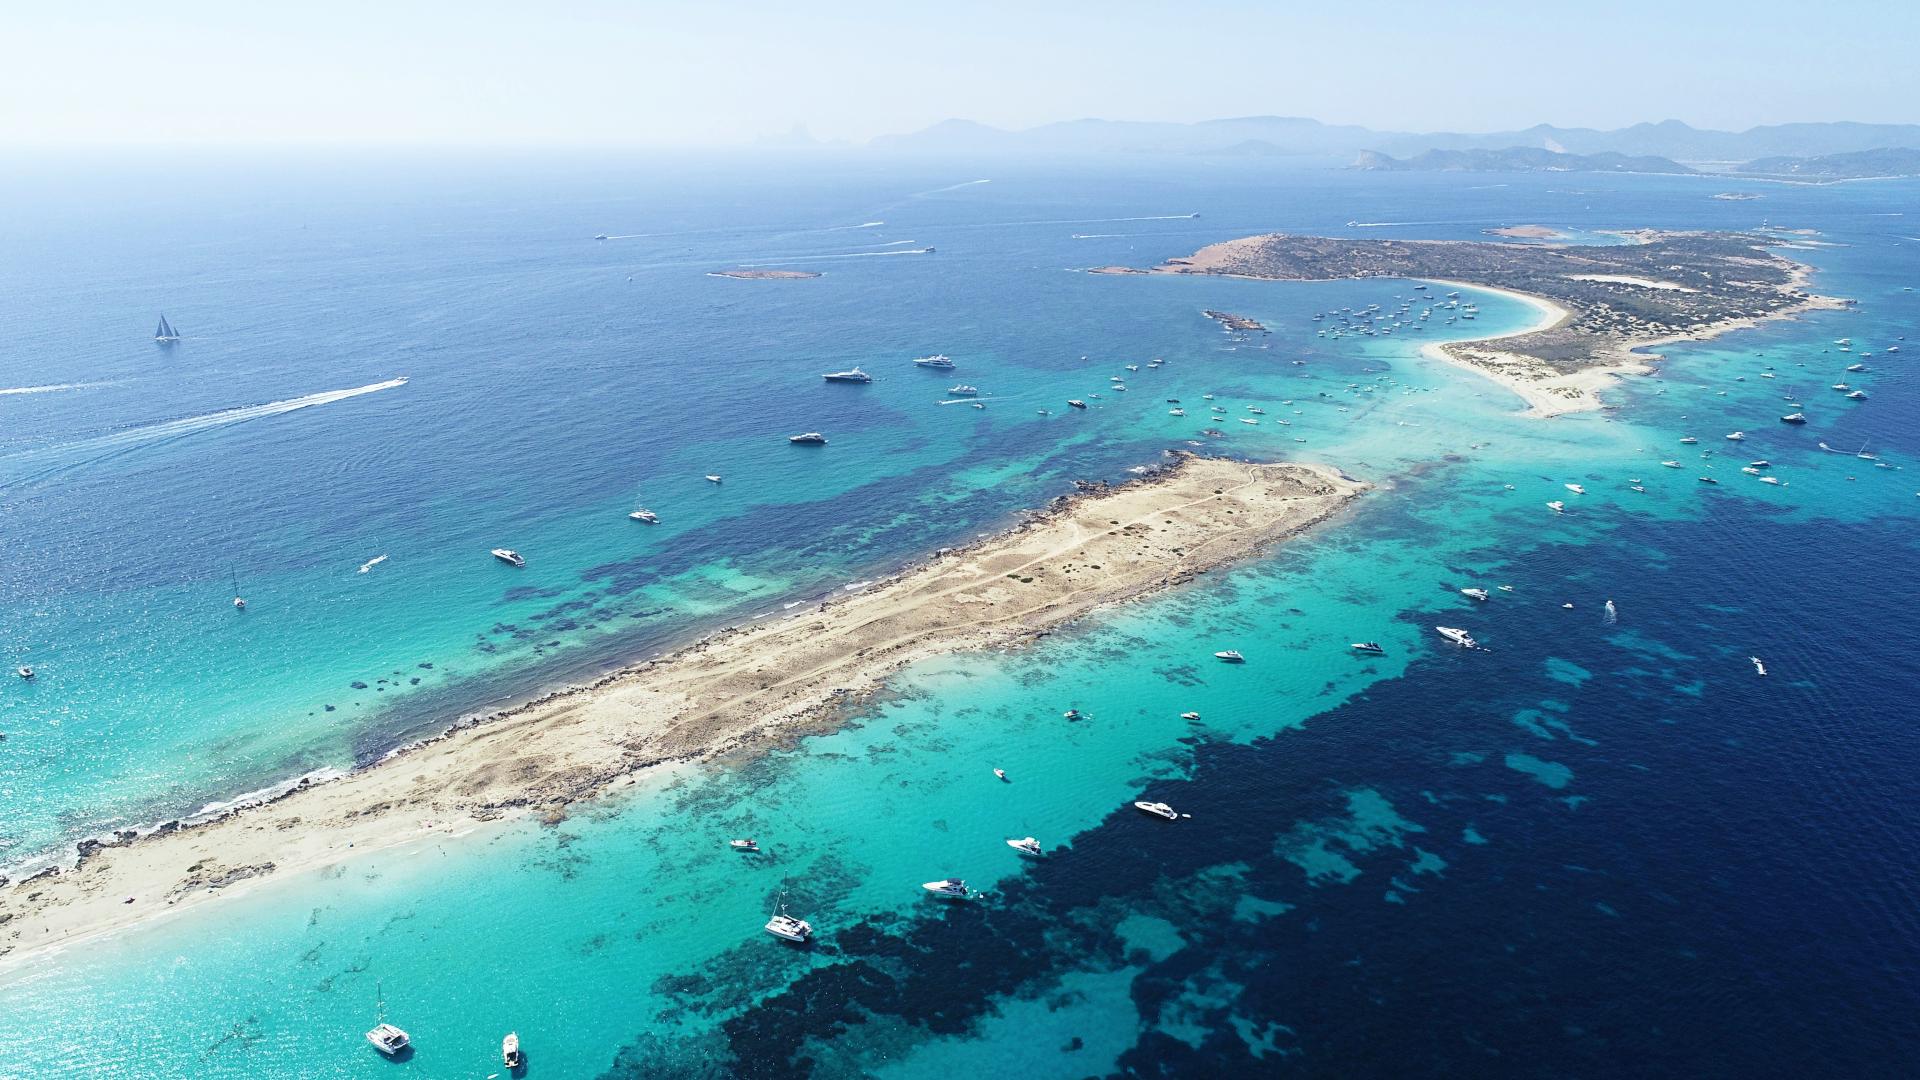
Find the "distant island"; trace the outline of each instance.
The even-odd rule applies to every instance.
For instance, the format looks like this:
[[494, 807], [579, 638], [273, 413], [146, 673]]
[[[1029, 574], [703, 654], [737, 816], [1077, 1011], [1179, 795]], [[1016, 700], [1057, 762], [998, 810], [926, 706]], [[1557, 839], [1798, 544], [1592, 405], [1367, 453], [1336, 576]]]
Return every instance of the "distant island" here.
[[[1515, 389], [1540, 416], [1599, 407], [1593, 392], [1618, 374], [1646, 369], [1644, 349], [1683, 340], [1696, 340], [1809, 309], [1840, 307], [1843, 302], [1808, 292], [1808, 268], [1771, 250], [1781, 241], [1760, 234], [1646, 231], [1623, 233], [1629, 244], [1572, 246], [1532, 243], [1360, 239], [1270, 234], [1218, 243], [1147, 270], [1106, 266], [1093, 272], [1213, 275], [1276, 280], [1333, 280], [1386, 277], [1416, 279], [1490, 289], [1534, 306], [1542, 315], [1534, 325], [1508, 335], [1429, 346], [1428, 355], [1477, 370]], [[1446, 301], [1429, 293], [1436, 307]]]
[[1665, 174], [1693, 174], [1698, 171], [1664, 157], [1603, 152], [1589, 155], [1565, 153], [1537, 147], [1509, 147], [1503, 149], [1429, 150], [1404, 160], [1374, 151], [1364, 151], [1348, 166], [1354, 169], [1374, 171], [1550, 172], [1611, 172]]
[[817, 278], [822, 276], [819, 272], [796, 270], [774, 269], [734, 269], [722, 271], [710, 272], [708, 276], [746, 280], [793, 280]]
[[1778, 156], [1755, 159], [1738, 166], [1734, 171], [1738, 174], [1766, 178], [1803, 180], [1821, 182], [1856, 179], [1872, 179], [1920, 176], [1920, 149], [1904, 148], [1880, 148], [1871, 150], [1808, 157]]
[[[1697, 169], [1660, 156], [1635, 156], [1609, 152], [1581, 155], [1534, 147], [1511, 147], [1495, 150], [1429, 150], [1403, 160], [1374, 151], [1362, 151], [1348, 167], [1368, 171], [1484, 172], [1604, 172], [1685, 175], [1714, 175], [1744, 178], [1826, 183], [1848, 180], [1920, 176], [1920, 149], [1887, 148], [1812, 157], [1777, 156], [1754, 159], [1728, 168]], [[1752, 194], [1728, 193], [1713, 197], [1734, 200], [1759, 198]]]

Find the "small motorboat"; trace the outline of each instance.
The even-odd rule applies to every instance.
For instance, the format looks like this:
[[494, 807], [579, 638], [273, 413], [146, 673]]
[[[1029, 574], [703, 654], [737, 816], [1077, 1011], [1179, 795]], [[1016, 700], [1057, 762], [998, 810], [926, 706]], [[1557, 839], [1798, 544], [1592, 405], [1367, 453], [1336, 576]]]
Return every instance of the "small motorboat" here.
[[492, 549], [491, 554], [497, 559], [516, 567], [525, 567], [526, 561], [523, 556], [511, 549]]
[[1684, 445], [1695, 445], [1700, 441], [1695, 437], [1682, 437], [1679, 442]]
[[1181, 719], [1188, 721], [1197, 721], [1201, 719], [1201, 714], [1193, 711], [1189, 711], [1180, 714]]
[[518, 1069], [523, 1063], [523, 1057], [521, 1052], [517, 1033], [508, 1033], [502, 1040], [502, 1056], [503, 1066], [509, 1069]]
[[35, 673], [30, 666], [22, 665], [16, 669], [16, 673], [19, 678], [30, 680], [35, 677]]
[[1373, 642], [1356, 642], [1350, 644], [1350, 649], [1356, 652], [1372, 655], [1385, 655], [1385, 649], [1380, 644]]
[[1490, 599], [1490, 594], [1484, 589], [1470, 587], [1458, 590], [1464, 595], [1471, 599], [1478, 601], [1486, 601]]
[[1750, 656], [1749, 659], [1755, 669], [1757, 675], [1765, 677], [1768, 673], [1761, 659], [1756, 656]]
[[1008, 839], [1006, 843], [1017, 851], [1023, 854], [1037, 857], [1043, 854], [1042, 848], [1036, 838], [1030, 836], [1025, 838], [1015, 839]]
[[971, 895], [964, 881], [960, 879], [943, 879], [935, 881], [923, 883], [922, 888], [929, 893], [941, 899], [966, 899]]
[[1678, 469], [1683, 467], [1679, 461], [1675, 460], [1667, 460], [1660, 463], [1663, 467]]
[[1062, 714], [1064, 718], [1070, 721], [1076, 721], [1084, 718], [1084, 714], [1076, 708], [1070, 708]]
[[1744, 441], [1745, 437], [1744, 432], [1740, 431], [1736, 431], [1726, 435], [1724, 438], [1731, 441]]
[[758, 853], [760, 849], [757, 841], [751, 838], [733, 839], [729, 841], [730, 848], [736, 851], [744, 853]]
[[710, 482], [716, 484], [722, 483], [722, 478], [720, 475], [712, 474], [708, 474], [704, 478]]
[[642, 507], [628, 514], [630, 519], [650, 524], [657, 524], [659, 519], [657, 514], [646, 508]]
[[1088, 407], [1084, 401], [1077, 399], [1070, 399], [1067, 403], [1069, 406], [1078, 409], [1087, 409]]
[[1228, 663], [1245, 663], [1245, 656], [1237, 650], [1224, 650], [1218, 651], [1213, 654], [1216, 658]]
[[1702, 476], [1698, 478], [1700, 482], [1708, 484], [1713, 484], [1717, 485], [1718, 483], [1717, 479], [1705, 476]]
[[1185, 416], [1185, 409], [1178, 407], [1169, 410], [1169, 415], [1174, 416]]
[[1552, 510], [1557, 513], [1562, 513], [1565, 509], [1565, 504], [1561, 501], [1556, 500], [1547, 502], [1546, 505]]
[[1008, 781], [1007, 775], [1004, 769], [994, 767], [993, 772], [996, 778], [1004, 782]]
[[1569, 491], [1576, 494], [1584, 494], [1587, 492], [1582, 485], [1575, 483], [1568, 483], [1563, 486]]
[[1165, 803], [1157, 802], [1136, 801], [1132, 804], [1134, 808], [1148, 814], [1168, 820], [1177, 820], [1179, 815], [1172, 807]]

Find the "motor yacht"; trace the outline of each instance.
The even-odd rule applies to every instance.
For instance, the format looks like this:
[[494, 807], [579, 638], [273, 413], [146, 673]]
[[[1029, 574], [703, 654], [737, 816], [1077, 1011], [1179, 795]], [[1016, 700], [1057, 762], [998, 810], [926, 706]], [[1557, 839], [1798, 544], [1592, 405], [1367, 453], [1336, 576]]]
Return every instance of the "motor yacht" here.
[[732, 850], [744, 853], [758, 853], [760, 849], [757, 841], [751, 838], [729, 840], [729, 845]]
[[816, 432], [808, 432], [806, 433], [789, 436], [788, 441], [793, 444], [818, 445], [826, 445], [828, 441], [823, 434]]
[[942, 899], [966, 899], [971, 895], [964, 881], [960, 879], [943, 879], [935, 881], [923, 883], [922, 888], [932, 895]]
[[1376, 642], [1356, 642], [1350, 644], [1350, 649], [1356, 652], [1372, 655], [1385, 655], [1385, 648]]
[[1078, 399], [1071, 399], [1066, 403], [1071, 407], [1083, 410], [1088, 408], [1085, 402]]
[[1043, 854], [1042, 848], [1036, 838], [1030, 836], [1025, 838], [1015, 839], [1007, 839], [1006, 844], [1022, 854], [1038, 857]]
[[1459, 591], [1464, 595], [1471, 599], [1478, 601], [1486, 601], [1490, 599], [1490, 594], [1484, 589], [1473, 587], [1459, 589]]
[[1178, 820], [1178, 813], [1166, 803], [1156, 802], [1136, 801], [1132, 804], [1134, 808], [1146, 813], [1168, 820]]
[[917, 366], [934, 369], [952, 369], [955, 365], [953, 361], [943, 354], [914, 359], [913, 363]]
[[1225, 650], [1221, 651], [1216, 651], [1213, 655], [1218, 659], [1228, 663], [1243, 663], [1245, 659], [1244, 655], [1240, 652], [1236, 650]]
[[641, 507], [629, 513], [628, 518], [650, 524], [656, 524], [659, 520], [658, 515], [647, 508]]
[[823, 374], [823, 379], [830, 382], [869, 383], [873, 381], [871, 376], [856, 366], [846, 371], [836, 372]]
[[1477, 648], [1477, 643], [1465, 629], [1436, 626], [1436, 631], [1443, 637], [1452, 642], [1465, 648]]
[[500, 549], [492, 549], [491, 554], [497, 559], [516, 567], [522, 567], [526, 566], [526, 560], [518, 553], [510, 549], [498, 548]]

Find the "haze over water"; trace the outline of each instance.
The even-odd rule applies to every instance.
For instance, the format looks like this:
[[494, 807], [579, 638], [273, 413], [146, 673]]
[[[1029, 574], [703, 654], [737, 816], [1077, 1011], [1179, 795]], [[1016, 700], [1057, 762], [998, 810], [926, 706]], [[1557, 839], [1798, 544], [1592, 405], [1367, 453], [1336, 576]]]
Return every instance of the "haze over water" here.
[[[419, 844], [254, 888], [0, 977], [1, 1074], [98, 1076], [487, 1075], [503, 1031], [519, 1031], [535, 1075], [890, 1075], [964, 1069], [1071, 1078], [1130, 1069], [1185, 1075], [1600, 1074], [1636, 1061], [1652, 1075], [1896, 1075], [1916, 1037], [1912, 706], [1916, 404], [1904, 341], [1920, 324], [1909, 181], [1813, 188], [1752, 184], [1762, 201], [1711, 201], [1716, 182], [1659, 177], [1370, 175], [1146, 162], [1091, 168], [868, 163], [493, 161], [137, 172], [137, 198], [99, 199], [101, 182], [27, 171], [3, 182], [15, 218], [0, 277], [15, 310], [0, 357], [0, 658], [38, 673], [0, 688], [0, 862], [31, 866], [98, 832], [167, 820], [309, 772], [349, 768], [449, 722], [865, 580], [1009, 522], [1082, 479], [1119, 480], [1171, 449], [1326, 462], [1378, 486], [1350, 513], [1254, 564], [1090, 619], [1027, 650], [922, 664], [839, 730], [653, 778], [551, 827], [523, 823]], [[1416, 354], [1462, 327], [1384, 338], [1319, 338], [1313, 313], [1414, 295], [1405, 281], [1296, 284], [1082, 275], [1092, 265], [1144, 265], [1257, 231], [1347, 234], [1349, 221], [1395, 237], [1478, 239], [1491, 226], [1817, 229], [1815, 289], [1861, 304], [1671, 351], [1658, 377], [1623, 381], [1613, 411], [1531, 421], [1499, 387]], [[364, 1045], [378, 985], [418, 1052], [390, 1065]], [[759, 932], [782, 885], [821, 937], [801, 954]], [[1872, 353], [1868, 402], [1840, 401], [1841, 337]], [[706, 275], [752, 263], [823, 271], [817, 280], [749, 283]], [[1206, 395], [1266, 420], [1200, 440]], [[1519, 304], [1473, 294], [1482, 336], [1532, 317]], [[952, 874], [989, 895], [937, 908], [918, 883]], [[1273, 332], [1238, 342], [1199, 311], [1250, 314]], [[1433, 625], [1467, 626], [1491, 652], [1443, 649]], [[1193, 817], [1163, 826], [1124, 806], [1161, 798]], [[981, 387], [986, 409], [936, 405], [954, 381]], [[729, 835], [759, 836], [768, 853], [749, 864], [724, 849]], [[147, 339], [163, 311], [186, 339], [162, 352]], [[1003, 840], [1031, 833], [1051, 852], [1023, 864]], [[877, 382], [826, 386], [818, 375], [858, 364]], [[1814, 420], [1802, 430], [1777, 423], [1791, 392]], [[1737, 472], [1748, 456], [1770, 460], [1777, 489]], [[819, 453], [785, 443], [804, 429], [831, 436]], [[950, 374], [909, 364], [932, 351], [956, 358]], [[486, 554], [501, 545], [528, 556], [516, 572]], [[1456, 590], [1508, 584], [1483, 606]]]

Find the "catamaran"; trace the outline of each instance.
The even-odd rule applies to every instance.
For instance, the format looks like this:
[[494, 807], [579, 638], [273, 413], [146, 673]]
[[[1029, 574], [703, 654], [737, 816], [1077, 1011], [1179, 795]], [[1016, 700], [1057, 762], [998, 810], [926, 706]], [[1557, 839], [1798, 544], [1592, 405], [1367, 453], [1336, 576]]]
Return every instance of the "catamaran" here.
[[787, 941], [804, 944], [808, 941], [814, 931], [810, 924], [787, 914], [784, 899], [783, 890], [778, 906], [778, 912], [770, 918], [764, 928], [768, 933]]
[[161, 315], [155, 332], [154, 341], [158, 344], [170, 344], [181, 339], [178, 333], [165, 316]]
[[367, 1040], [381, 1053], [389, 1057], [397, 1056], [410, 1047], [410, 1037], [407, 1032], [394, 1025], [384, 1021], [384, 999], [379, 985], [377, 982], [377, 1025], [366, 1033]]

